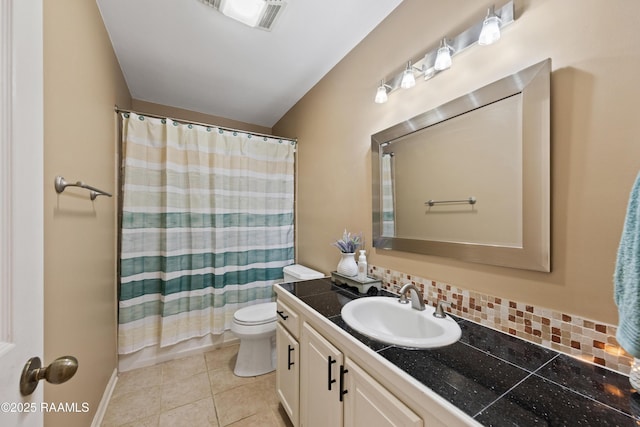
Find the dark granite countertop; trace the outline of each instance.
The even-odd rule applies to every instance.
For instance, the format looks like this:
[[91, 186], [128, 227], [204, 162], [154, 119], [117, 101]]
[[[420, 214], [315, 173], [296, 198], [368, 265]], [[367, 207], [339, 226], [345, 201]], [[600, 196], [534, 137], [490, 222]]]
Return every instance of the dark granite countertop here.
[[342, 306], [354, 298], [367, 297], [354, 290], [333, 284], [329, 278], [280, 285], [285, 289], [358, 340], [484, 425], [494, 426], [640, 426], [640, 398], [629, 385], [628, 377], [454, 316], [462, 330], [461, 339], [454, 344], [441, 348], [425, 350], [407, 349], [383, 343], [361, 335], [346, 325], [340, 314]]

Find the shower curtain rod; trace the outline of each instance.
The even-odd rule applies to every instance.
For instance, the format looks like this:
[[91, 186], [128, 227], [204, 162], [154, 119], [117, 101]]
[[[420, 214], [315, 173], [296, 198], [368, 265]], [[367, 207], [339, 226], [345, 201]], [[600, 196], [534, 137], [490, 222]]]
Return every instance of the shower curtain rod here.
[[297, 138], [281, 137], [282, 136], [270, 135], [256, 132], [237, 129], [232, 128], [228, 127], [205, 123], [169, 117], [149, 113], [141, 112], [129, 109], [122, 109], [115, 105], [115, 113], [132, 113], [137, 114], [143, 116], [151, 117], [161, 119], [167, 119], [175, 121], [181, 123], [186, 124], [190, 124], [209, 127], [214, 127], [225, 130], [229, 131], [245, 133], [257, 136], [284, 140], [293, 141], [297, 143]]

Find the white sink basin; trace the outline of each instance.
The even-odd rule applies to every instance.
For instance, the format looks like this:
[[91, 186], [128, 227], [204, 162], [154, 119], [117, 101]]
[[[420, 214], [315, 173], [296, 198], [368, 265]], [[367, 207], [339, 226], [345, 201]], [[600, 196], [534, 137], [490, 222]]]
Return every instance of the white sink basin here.
[[413, 309], [410, 302], [406, 304], [399, 304], [398, 298], [386, 297], [365, 297], [349, 301], [341, 310], [341, 317], [350, 327], [364, 335], [382, 342], [408, 348], [436, 348], [452, 344], [459, 340], [461, 333], [459, 325], [451, 317], [437, 318], [433, 316], [435, 308], [427, 305], [424, 311]]

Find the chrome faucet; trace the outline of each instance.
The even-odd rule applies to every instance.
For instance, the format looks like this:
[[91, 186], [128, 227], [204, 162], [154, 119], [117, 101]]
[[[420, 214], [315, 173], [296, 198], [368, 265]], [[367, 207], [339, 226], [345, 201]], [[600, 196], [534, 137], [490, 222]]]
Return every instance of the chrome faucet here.
[[408, 302], [406, 295], [407, 292], [410, 292], [412, 308], [421, 311], [425, 311], [425, 304], [422, 296], [419, 292], [416, 286], [410, 283], [406, 283], [400, 290], [400, 297], [399, 302], [403, 304], [407, 304]]

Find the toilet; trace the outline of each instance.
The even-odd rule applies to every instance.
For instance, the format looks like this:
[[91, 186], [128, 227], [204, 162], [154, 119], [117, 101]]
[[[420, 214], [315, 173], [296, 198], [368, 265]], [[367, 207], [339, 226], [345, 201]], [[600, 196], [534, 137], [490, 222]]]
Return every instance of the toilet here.
[[[235, 375], [241, 377], [248, 377], [261, 375], [274, 371], [276, 366], [275, 334], [277, 321], [276, 314], [276, 302], [268, 302], [241, 308], [234, 313], [231, 330], [240, 341], [240, 345], [234, 370]], [[302, 265], [294, 264], [283, 268], [284, 282], [292, 282], [322, 278], [323, 274]]]

